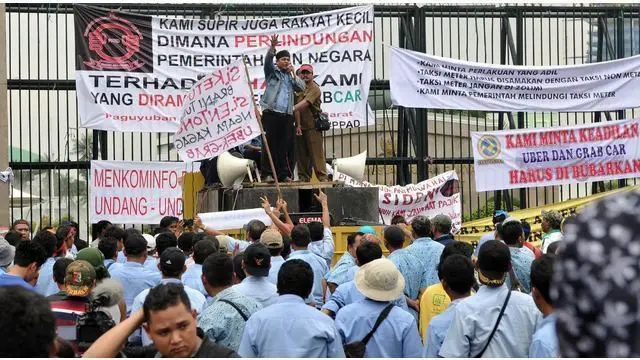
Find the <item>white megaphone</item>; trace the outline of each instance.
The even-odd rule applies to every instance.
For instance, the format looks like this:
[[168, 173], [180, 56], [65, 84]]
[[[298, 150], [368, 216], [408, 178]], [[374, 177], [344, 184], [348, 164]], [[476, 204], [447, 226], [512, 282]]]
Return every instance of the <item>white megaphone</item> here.
[[250, 181], [253, 182], [253, 179], [251, 171], [255, 168], [255, 162], [252, 160], [239, 158], [232, 155], [227, 151], [218, 156], [217, 167], [218, 175], [223, 186], [229, 188], [241, 184], [246, 173], [249, 177]]
[[344, 158], [334, 159], [332, 163], [334, 175], [335, 173], [340, 172], [353, 178], [358, 181], [362, 181], [364, 177], [365, 168], [367, 155], [367, 150], [358, 155], [350, 157]]

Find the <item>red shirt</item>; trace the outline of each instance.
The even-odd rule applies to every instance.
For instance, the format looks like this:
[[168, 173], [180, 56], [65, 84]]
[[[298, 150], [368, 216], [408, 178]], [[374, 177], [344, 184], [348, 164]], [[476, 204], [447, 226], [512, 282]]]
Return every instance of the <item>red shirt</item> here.
[[528, 242], [524, 242], [524, 246], [528, 248], [534, 252], [535, 258], [536, 259], [540, 258], [542, 255], [542, 254], [541, 250], [530, 243]]

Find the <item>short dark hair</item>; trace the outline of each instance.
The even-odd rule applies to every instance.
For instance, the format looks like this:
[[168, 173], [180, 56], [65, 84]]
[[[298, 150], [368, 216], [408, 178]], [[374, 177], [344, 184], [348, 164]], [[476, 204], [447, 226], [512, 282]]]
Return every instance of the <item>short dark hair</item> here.
[[541, 256], [540, 258], [533, 261], [531, 267], [531, 287], [536, 288], [547, 303], [553, 306], [553, 302], [550, 296], [550, 288], [552, 279], [555, 257], [555, 256], [547, 253]]
[[277, 52], [275, 56], [276, 58], [276, 60], [278, 60], [283, 57], [287, 57], [291, 58], [290, 53], [288, 50], [281, 50]]
[[153, 232], [153, 234], [154, 236], [159, 234], [162, 233], [170, 231], [168, 228], [164, 227], [156, 227]]
[[268, 250], [270, 254], [272, 257], [279, 256], [280, 256], [283, 250], [283, 248], [281, 247], [277, 248], [268, 248]]
[[402, 215], [396, 214], [398, 215], [394, 215], [391, 220], [391, 225], [396, 225], [401, 223], [403, 224], [407, 224], [406, 221], [405, 217]]
[[362, 266], [374, 260], [382, 258], [382, 250], [379, 244], [371, 242], [363, 242], [357, 247], [356, 252], [356, 257], [360, 266]]
[[522, 225], [523, 235], [525, 241], [528, 240], [531, 232], [531, 228], [530, 224], [525, 221], [523, 221], [521, 225]]
[[21, 235], [18, 231], [11, 230], [4, 235], [4, 239], [10, 244], [13, 246], [17, 245], [21, 239]]
[[66, 225], [61, 225], [57, 227], [55, 235], [57, 239], [58, 249], [62, 246], [62, 244], [69, 234], [72, 228], [72, 226]]
[[431, 237], [432, 235], [431, 223], [428, 217], [420, 215], [413, 218], [411, 222], [411, 227], [414, 233], [419, 237]]
[[105, 259], [113, 259], [116, 255], [118, 251], [117, 248], [117, 244], [118, 240], [113, 237], [101, 237], [98, 246], [98, 250], [104, 255]]
[[55, 235], [47, 231], [39, 231], [34, 237], [32, 242], [41, 245], [45, 252], [46, 258], [52, 257], [57, 250], [57, 239]]
[[180, 219], [174, 216], [166, 216], [162, 218], [159, 225], [160, 227], [167, 228], [175, 223], [178, 223]]
[[386, 228], [383, 235], [385, 241], [395, 249], [399, 249], [403, 247], [404, 241], [404, 232], [398, 225], [393, 225]]
[[474, 252], [473, 246], [468, 243], [454, 240], [448, 244], [444, 247], [439, 260], [438, 271], [438, 276], [442, 281], [442, 266], [447, 258], [454, 255], [460, 255], [465, 257], [471, 259]]
[[299, 259], [292, 259], [283, 263], [278, 273], [277, 286], [277, 290], [280, 295], [291, 294], [299, 296], [305, 299], [310, 295], [313, 287], [314, 275], [312, 269], [308, 263]]
[[66, 258], [60, 258], [55, 261], [55, 262], [53, 266], [53, 277], [54, 281], [58, 284], [64, 284], [65, 280], [66, 272], [68, 265], [72, 263], [73, 261], [72, 259]]
[[199, 240], [193, 247], [193, 259], [196, 264], [203, 264], [206, 258], [212, 254], [218, 252], [218, 250], [212, 242], [208, 240]]
[[156, 241], [156, 251], [159, 257], [164, 250], [170, 247], [177, 247], [178, 241], [174, 233], [170, 232], [164, 232], [157, 235], [155, 239]]
[[357, 235], [358, 236], [364, 236], [364, 233], [360, 232], [356, 232], [349, 235], [348, 234], [347, 240], [347, 244], [348, 246], [352, 246], [355, 244]]
[[125, 235], [125, 230], [119, 227], [114, 225], [109, 225], [105, 230], [105, 232], [104, 236], [107, 237], [112, 237], [116, 239], [118, 241], [124, 241]]
[[310, 234], [309, 230], [307, 226], [303, 224], [298, 224], [292, 229], [291, 234], [291, 239], [293, 244], [298, 247], [307, 247], [310, 242]]
[[23, 219], [20, 219], [16, 220], [12, 223], [11, 230], [14, 230], [16, 226], [20, 224], [24, 224], [28, 226], [30, 231], [31, 231], [31, 227], [28, 221]]
[[251, 239], [255, 241], [259, 240], [262, 234], [266, 229], [266, 225], [261, 221], [256, 219], [249, 221], [246, 226], [247, 235], [249, 239]]
[[181, 283], [169, 283], [165, 284], [161, 284], [151, 289], [145, 299], [143, 306], [143, 310], [146, 322], [150, 324], [151, 316], [151, 312], [166, 310], [167, 308], [178, 305], [181, 303], [190, 311], [191, 307], [190, 301]]
[[196, 233], [192, 232], [183, 232], [178, 238], [177, 240], [178, 246], [185, 254], [190, 254], [193, 250], [194, 241], [193, 241], [196, 236]]
[[233, 260], [225, 254], [219, 253], [215, 253], [208, 256], [203, 263], [202, 272], [210, 286], [227, 286], [232, 285], [232, 282], [234, 270]]
[[123, 240], [126, 242], [128, 237], [135, 236], [142, 236], [142, 232], [139, 230], [135, 228], [128, 228], [123, 230], [124, 232]]
[[500, 239], [504, 241], [508, 245], [515, 245], [520, 237], [523, 235], [523, 231], [521, 223], [514, 221], [510, 221], [505, 223], [503, 222], [499, 232], [500, 234]]
[[215, 248], [217, 253], [220, 249], [220, 243], [217, 238], [218, 237], [205, 233], [197, 233], [195, 237], [194, 238], [193, 245], [202, 240], [210, 241]]
[[102, 234], [103, 229], [104, 230], [111, 225], [112, 225], [112, 223], [106, 220], [101, 220], [94, 224], [92, 224], [92, 239], [95, 240], [99, 238]]
[[3, 310], [0, 315], [0, 357], [27, 358], [48, 358], [53, 348], [56, 335], [56, 320], [49, 303], [43, 296], [31, 290], [26, 289], [20, 286], [0, 287], [0, 302], [3, 306]]
[[290, 255], [291, 251], [291, 240], [290, 236], [285, 234], [285, 235], [281, 236], [283, 237], [283, 247], [281, 252], [280, 255], [285, 259]]
[[35, 262], [37, 267], [40, 268], [44, 263], [48, 257], [46, 251], [38, 242], [34, 241], [22, 241], [17, 244], [15, 251], [14, 264], [23, 267], [27, 267], [31, 264]]
[[469, 292], [475, 283], [474, 266], [470, 259], [460, 254], [453, 254], [445, 259], [441, 267], [442, 276], [442, 280], [446, 282], [447, 286], [452, 290], [458, 294], [465, 294]]
[[557, 254], [558, 249], [562, 242], [563, 241], [555, 241], [547, 246], [547, 254]]
[[244, 252], [242, 252], [235, 255], [232, 260], [233, 264], [233, 268], [237, 278], [241, 281], [247, 276], [242, 268], [242, 261], [244, 260], [245, 256], [244, 257]]
[[310, 235], [311, 242], [312, 241], [319, 241], [323, 239], [324, 235], [324, 227], [323, 223], [315, 221], [313, 221], [307, 224], [307, 225]]

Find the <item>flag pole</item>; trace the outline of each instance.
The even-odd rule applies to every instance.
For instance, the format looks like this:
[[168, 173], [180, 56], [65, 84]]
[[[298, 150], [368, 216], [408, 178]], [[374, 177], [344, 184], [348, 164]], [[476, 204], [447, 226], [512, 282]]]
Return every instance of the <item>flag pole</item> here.
[[275, 180], [276, 190], [277, 190], [278, 198], [282, 198], [278, 178], [273, 161], [268, 142], [267, 138], [264, 131], [262, 123], [261, 114], [258, 112], [252, 87], [247, 66], [247, 56], [243, 54], [243, 63], [247, 79], [251, 94], [251, 100], [253, 104], [258, 123], [260, 128], [261, 134], [268, 158], [272, 172], [272, 176]]

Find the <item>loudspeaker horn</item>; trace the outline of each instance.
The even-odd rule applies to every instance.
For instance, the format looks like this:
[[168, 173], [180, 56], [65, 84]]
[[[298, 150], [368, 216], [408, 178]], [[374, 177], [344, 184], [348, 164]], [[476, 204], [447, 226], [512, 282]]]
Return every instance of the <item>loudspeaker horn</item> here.
[[244, 178], [245, 174], [249, 175], [251, 183], [254, 181], [250, 171], [255, 167], [255, 162], [252, 160], [239, 158], [232, 155], [228, 152], [225, 152], [218, 156], [217, 169], [220, 180], [224, 187], [228, 187], [229, 188], [241, 184]]
[[367, 150], [358, 155], [350, 157], [344, 158], [334, 159], [332, 163], [334, 174], [337, 172], [340, 172], [349, 176], [353, 178], [358, 181], [362, 181], [364, 178], [365, 169], [367, 154]]

